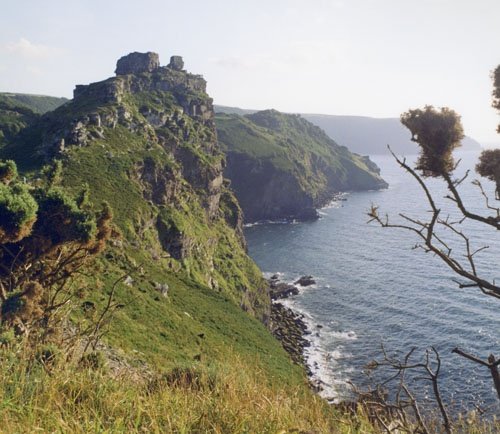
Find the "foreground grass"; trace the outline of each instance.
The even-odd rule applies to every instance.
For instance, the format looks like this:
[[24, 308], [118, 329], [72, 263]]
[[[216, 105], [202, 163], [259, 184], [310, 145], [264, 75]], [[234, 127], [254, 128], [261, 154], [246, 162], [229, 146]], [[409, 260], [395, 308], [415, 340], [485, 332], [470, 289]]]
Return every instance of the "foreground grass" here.
[[[343, 415], [304, 386], [273, 386], [266, 380], [266, 373], [255, 367], [251, 368], [236, 355], [214, 365], [194, 365], [190, 368], [175, 369], [164, 375], [141, 376], [127, 369], [119, 371], [112, 370], [104, 363], [97, 367], [84, 366], [60, 353], [47, 360], [47, 354], [20, 346], [0, 349], [0, 432], [11, 433], [25, 432], [104, 433], [118, 432], [187, 433], [368, 433], [388, 432], [370, 424], [364, 415]], [[455, 432], [466, 433], [495, 433], [499, 427], [468, 418]], [[440, 424], [431, 424], [433, 432], [442, 432]]]
[[244, 365], [236, 356], [224, 363], [213, 366], [201, 366], [181, 371], [175, 371], [163, 376], [133, 381], [129, 372], [124, 371], [118, 376], [112, 374], [105, 368], [92, 369], [79, 367], [60, 356], [55, 362], [39, 362], [36, 356], [27, 356], [24, 349], [18, 347], [17, 351], [3, 349], [1, 353], [0, 390], [0, 432], [177, 432], [181, 433], [202, 432], [218, 433], [337, 432], [352, 432], [338, 423], [331, 407], [304, 387], [288, 387], [276, 388], [268, 384], [265, 373]]

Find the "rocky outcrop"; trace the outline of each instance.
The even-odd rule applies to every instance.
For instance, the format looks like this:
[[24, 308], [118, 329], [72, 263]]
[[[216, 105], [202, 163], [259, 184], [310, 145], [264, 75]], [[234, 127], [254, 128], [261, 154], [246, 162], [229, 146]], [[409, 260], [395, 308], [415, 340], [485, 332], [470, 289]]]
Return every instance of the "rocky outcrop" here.
[[304, 367], [310, 375], [310, 369], [307, 365], [304, 353], [306, 348], [310, 346], [310, 342], [305, 337], [309, 332], [303, 316], [286, 307], [280, 303], [273, 303], [271, 311], [271, 330], [273, 334], [281, 343], [283, 347], [288, 353], [294, 362]]
[[146, 72], [151, 72], [159, 68], [160, 64], [159, 59], [159, 54], [151, 52], [144, 53], [134, 52], [122, 57], [118, 60], [115, 73], [118, 75], [135, 74]]
[[275, 300], [287, 298], [293, 295], [299, 295], [299, 289], [294, 285], [283, 282], [271, 281], [270, 284], [270, 290], [271, 300]]
[[280, 281], [279, 276], [274, 274], [268, 281], [271, 297], [273, 301], [271, 309], [270, 325], [270, 329], [274, 336], [278, 339], [293, 361], [298, 364], [303, 366], [308, 374], [311, 375], [311, 371], [306, 362], [305, 349], [311, 345], [305, 336], [311, 333], [304, 320], [304, 315], [295, 312], [291, 309], [276, 301], [280, 299], [285, 299], [299, 293], [298, 289], [295, 285]]
[[[222, 170], [223, 159], [218, 146], [215, 131], [212, 99], [205, 93], [206, 83], [203, 77], [182, 71], [183, 63], [181, 56], [172, 56], [169, 66], [161, 68], [158, 53], [134, 53], [120, 58], [117, 63], [116, 77], [87, 85], [76, 85], [72, 106], [85, 106], [90, 101], [97, 110], [83, 113], [76, 119], [61, 119], [61, 126], [43, 138], [43, 146], [50, 156], [63, 152], [70, 146], [87, 146], [93, 141], [105, 138], [105, 129], [125, 128], [144, 137], [153, 144], [161, 144], [180, 163], [174, 171], [171, 167], [162, 167], [150, 160], [144, 160], [137, 169], [139, 178], [145, 182], [145, 196], [159, 205], [170, 203], [173, 197], [180, 191], [178, 179], [182, 177], [194, 188], [208, 192], [203, 197], [203, 204], [210, 218], [216, 218], [219, 212], [219, 204], [223, 181]], [[174, 95], [173, 104], [154, 97], [157, 92]], [[194, 124], [203, 126], [202, 137], [198, 135], [201, 131], [196, 131]], [[196, 143], [196, 146], [186, 146], [186, 143]], [[212, 158], [208, 164], [206, 156]]]
[[[124, 194], [120, 203], [107, 192], [103, 195], [117, 209], [121, 209], [122, 230], [134, 239], [135, 246], [148, 241], [152, 258], [166, 258], [166, 269], [185, 273], [190, 279], [223, 293], [244, 309], [265, 321], [269, 318], [270, 302], [266, 284], [257, 267], [246, 254], [241, 209], [223, 177], [224, 156], [218, 144], [214, 121], [213, 102], [206, 92], [206, 82], [202, 76], [186, 72], [181, 56], [172, 56], [168, 66], [161, 66], [157, 53], [132, 53], [118, 60], [115, 76], [99, 82], [76, 86], [73, 100], [41, 118], [40, 123], [26, 134], [26, 138], [39, 144], [35, 152], [40, 158], [49, 161], [54, 157], [78, 166], [79, 152], [87, 157], [93, 154], [102, 156], [91, 163], [100, 167], [90, 169], [110, 171], [110, 179], [116, 189], [128, 188], [142, 199], [129, 207], [123, 203]], [[93, 185], [95, 192], [106, 188], [101, 185]]]
[[180, 56], [171, 56], [169, 65], [168, 66], [173, 69], [178, 71], [182, 71], [184, 67], [184, 63], [182, 57]]

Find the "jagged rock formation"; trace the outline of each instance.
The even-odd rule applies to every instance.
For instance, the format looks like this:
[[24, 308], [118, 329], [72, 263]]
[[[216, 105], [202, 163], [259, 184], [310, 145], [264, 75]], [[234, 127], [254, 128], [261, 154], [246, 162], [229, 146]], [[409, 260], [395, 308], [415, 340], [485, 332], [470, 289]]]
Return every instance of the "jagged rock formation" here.
[[219, 140], [227, 154], [227, 165], [224, 175], [230, 179], [244, 213], [246, 222], [262, 220], [295, 219], [304, 220], [313, 219], [318, 217], [316, 209], [331, 201], [335, 194], [341, 191], [364, 190], [386, 188], [387, 184], [380, 176], [380, 169], [368, 158], [351, 153], [347, 148], [340, 146], [332, 140], [319, 128], [297, 115], [289, 115], [272, 110], [268, 110], [242, 116], [231, 114], [217, 114], [216, 118]]
[[[159, 249], [168, 255], [167, 264], [169, 269], [187, 273], [194, 280], [231, 296], [240, 306], [265, 320], [269, 313], [269, 297], [266, 284], [257, 268], [246, 255], [242, 226], [242, 213], [234, 196], [223, 181], [224, 156], [217, 143], [212, 100], [206, 93], [206, 83], [202, 76], [184, 72], [182, 57], [172, 56], [169, 66], [161, 66], [157, 53], [132, 53], [117, 60], [116, 76], [100, 82], [76, 86], [73, 100], [54, 112], [48, 114], [21, 133], [10, 151], [15, 154], [23, 151], [23, 147], [38, 160], [62, 159], [68, 173], [74, 173], [75, 182], [88, 182], [97, 196], [110, 200], [129, 238], [140, 238], [143, 248], [149, 248], [157, 258], [164, 256]], [[88, 178], [77, 172], [87, 170], [85, 165], [96, 165]], [[32, 143], [39, 143], [33, 153]]]

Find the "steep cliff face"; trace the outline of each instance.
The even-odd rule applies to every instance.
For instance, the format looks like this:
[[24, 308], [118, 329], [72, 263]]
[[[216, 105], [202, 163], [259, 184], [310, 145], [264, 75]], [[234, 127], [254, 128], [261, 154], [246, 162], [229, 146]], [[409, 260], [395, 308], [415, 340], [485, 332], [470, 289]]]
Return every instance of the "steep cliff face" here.
[[326, 204], [337, 192], [386, 188], [387, 184], [380, 176], [378, 167], [366, 157], [351, 153], [347, 148], [340, 146], [332, 140], [320, 129], [297, 115], [290, 115], [271, 110], [267, 110], [243, 116], [232, 114], [218, 114], [215, 119], [220, 143], [227, 154], [227, 166], [224, 173], [231, 180], [231, 184], [242, 207], [247, 222], [262, 220], [289, 219], [307, 220], [317, 217], [316, 209]]
[[118, 60], [115, 77], [96, 83], [76, 86], [73, 99], [62, 107], [38, 119], [18, 134], [13, 142], [3, 150], [3, 155], [14, 158], [25, 171], [53, 158], [62, 159], [66, 185], [76, 188], [87, 182], [96, 202], [103, 200], [110, 202], [115, 212], [115, 219], [128, 240], [149, 253], [151, 260], [162, 262], [168, 271], [179, 274], [227, 295], [243, 308], [265, 321], [269, 311], [269, 299], [265, 284], [258, 269], [245, 253], [241, 212], [239, 205], [223, 180], [224, 157], [217, 143], [212, 100], [206, 93], [206, 83], [202, 76], [184, 72], [182, 58], [173, 55], [169, 66], [160, 66], [158, 55], [154, 53], [133, 53]]

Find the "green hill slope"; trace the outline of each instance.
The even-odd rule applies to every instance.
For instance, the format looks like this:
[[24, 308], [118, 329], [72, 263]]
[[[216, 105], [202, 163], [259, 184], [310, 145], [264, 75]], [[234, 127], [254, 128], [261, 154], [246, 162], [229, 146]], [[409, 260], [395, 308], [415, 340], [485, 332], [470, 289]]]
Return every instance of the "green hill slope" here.
[[34, 113], [41, 114], [54, 110], [69, 100], [66, 98], [41, 95], [37, 95], [16, 93], [10, 93], [4, 92], [0, 94], [0, 100], [7, 98], [14, 101], [18, 104], [26, 107], [33, 111]]
[[[300, 113], [302, 117], [325, 131], [330, 138], [347, 147], [350, 151], [364, 155], [390, 154], [386, 144], [390, 144], [392, 150], [401, 155], [412, 155], [417, 153], [417, 147], [411, 140], [407, 129], [403, 126], [398, 118], [376, 118], [364, 116], [332, 115], [305, 113]], [[216, 113], [234, 114], [243, 115], [255, 113], [259, 110], [219, 105], [214, 105]], [[481, 144], [467, 135], [463, 140], [461, 149], [467, 151], [477, 151], [481, 149]]]
[[38, 115], [26, 105], [19, 102], [16, 99], [12, 98], [6, 94], [0, 94], [0, 146], [10, 141], [17, 134], [28, 125], [35, 121]]
[[215, 116], [219, 141], [227, 154], [227, 166], [224, 174], [229, 178], [244, 212], [246, 221], [289, 218], [304, 219], [315, 218], [317, 214], [315, 210], [330, 201], [335, 193], [341, 191], [376, 189], [384, 188], [388, 185], [380, 178], [377, 167], [367, 158], [351, 153], [347, 148], [340, 146], [332, 140], [319, 128], [297, 115], [283, 114], [272, 109], [243, 116], [219, 113]]
[[236, 353], [252, 369], [263, 369], [271, 382], [304, 384], [304, 370], [290, 362], [289, 357], [265, 327], [270, 311], [270, 297], [260, 271], [246, 254], [240, 207], [222, 177], [224, 157], [217, 143], [211, 100], [205, 91], [206, 83], [201, 76], [190, 74], [174, 64], [160, 68], [157, 55], [134, 53], [118, 61], [117, 75], [102, 82], [76, 87], [74, 99], [54, 111], [27, 119], [20, 131], [13, 135], [2, 149], [0, 157], [14, 159], [27, 179], [45, 163], [58, 159], [63, 164], [63, 182], [68, 189], [77, 191], [87, 184], [93, 204], [108, 201], [114, 212], [114, 219], [122, 236], [115, 240], [89, 277], [88, 284], [104, 290], [92, 295], [91, 302], [102, 306], [113, 283], [121, 276], [131, 275], [126, 284], [122, 282], [117, 287], [117, 301], [123, 305], [111, 325], [107, 338], [113, 346], [124, 350], [127, 355], [161, 370], [224, 359]]

